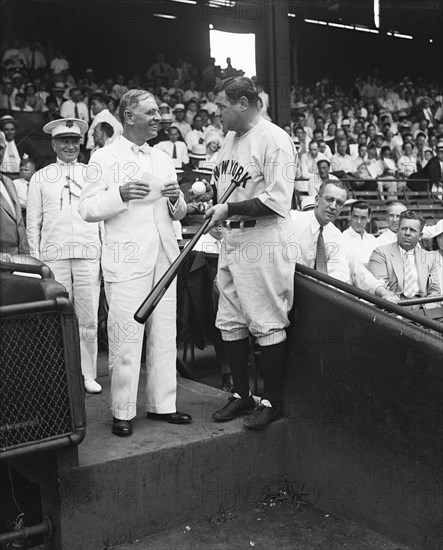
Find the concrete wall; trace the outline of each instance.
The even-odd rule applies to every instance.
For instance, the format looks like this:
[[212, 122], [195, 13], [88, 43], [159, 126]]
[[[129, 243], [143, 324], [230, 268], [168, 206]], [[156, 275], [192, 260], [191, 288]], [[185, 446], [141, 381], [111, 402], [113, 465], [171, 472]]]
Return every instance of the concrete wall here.
[[296, 308], [292, 313], [292, 325], [289, 332], [290, 352], [288, 359], [286, 410], [288, 418], [289, 450], [291, 461], [289, 476], [303, 486], [310, 502], [326, 510], [364, 522], [376, 530], [421, 550], [441, 548], [443, 539], [442, 488], [443, 424], [442, 420], [443, 386], [443, 349], [441, 337], [408, 324], [338, 291], [327, 290], [319, 283], [296, 274]]

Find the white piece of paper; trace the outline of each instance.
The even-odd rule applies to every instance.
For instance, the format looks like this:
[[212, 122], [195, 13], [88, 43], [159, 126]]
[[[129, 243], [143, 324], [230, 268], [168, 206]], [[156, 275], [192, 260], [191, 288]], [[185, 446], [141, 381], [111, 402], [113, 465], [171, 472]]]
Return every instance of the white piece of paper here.
[[162, 197], [161, 192], [165, 185], [165, 181], [159, 178], [153, 174], [148, 172], [143, 172], [140, 178], [140, 182], [147, 183], [150, 187], [150, 191], [146, 197], [142, 200], [146, 202], [152, 203], [157, 201], [158, 199]]
[[383, 172], [382, 168], [380, 166], [379, 162], [374, 162], [372, 163], [367, 165], [367, 168], [369, 173], [372, 178], [376, 178], [382, 174]]

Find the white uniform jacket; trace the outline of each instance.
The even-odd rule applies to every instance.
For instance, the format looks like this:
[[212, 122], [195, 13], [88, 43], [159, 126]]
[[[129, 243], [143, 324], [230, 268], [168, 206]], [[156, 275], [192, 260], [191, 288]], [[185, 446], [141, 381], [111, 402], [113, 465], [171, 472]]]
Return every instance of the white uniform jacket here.
[[[186, 213], [186, 204], [182, 194], [174, 205], [160, 194], [161, 187], [168, 181], [176, 180], [176, 173], [172, 160], [164, 152], [146, 145], [147, 154], [143, 154], [134, 152], [135, 145], [121, 135], [114, 143], [93, 153], [88, 168], [88, 183], [82, 193], [79, 208], [80, 215], [87, 221], [92, 222], [104, 220], [102, 267], [105, 280], [111, 282], [130, 280], [143, 276], [152, 271], [156, 263], [160, 241], [171, 263], [178, 256], [179, 250], [173, 227], [172, 221], [182, 219]], [[122, 201], [119, 191], [120, 186], [131, 181], [147, 181], [151, 187], [151, 192], [142, 200]]]
[[71, 258], [99, 261], [101, 253], [101, 246], [98, 223], [90, 224], [84, 221], [78, 212], [79, 197], [84, 186], [87, 166], [81, 163], [67, 163], [57, 160], [57, 162], [44, 167], [33, 175], [30, 181], [27, 208], [27, 234], [30, 246], [31, 254], [44, 262]]

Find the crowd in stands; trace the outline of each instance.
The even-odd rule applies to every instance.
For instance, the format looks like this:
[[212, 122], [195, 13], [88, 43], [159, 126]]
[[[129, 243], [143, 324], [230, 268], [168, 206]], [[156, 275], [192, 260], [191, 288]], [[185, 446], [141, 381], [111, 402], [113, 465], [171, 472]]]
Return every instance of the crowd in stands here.
[[[291, 117], [282, 127], [292, 138], [298, 152], [297, 171], [294, 186], [296, 193], [315, 197], [332, 180], [341, 182], [345, 191], [334, 222], [356, 191], [376, 191], [380, 202], [386, 202], [387, 231], [376, 238], [367, 233], [371, 216], [371, 202], [359, 202], [351, 209], [349, 234], [343, 237], [343, 249], [351, 252], [363, 266], [370, 266], [374, 248], [395, 242], [400, 212], [410, 207], [401, 203], [405, 191], [424, 191], [441, 207], [443, 191], [443, 84], [405, 77], [399, 81], [384, 80], [377, 74], [356, 77], [353, 88], [342, 88], [326, 78], [312, 87], [293, 86], [290, 97]], [[173, 159], [188, 204], [189, 224], [201, 211], [201, 203], [211, 199], [210, 168], [225, 137], [211, 88], [222, 78], [242, 74], [233, 68], [228, 57], [225, 70], [215, 66], [214, 58], [200, 72], [190, 60], [177, 59], [174, 64], [161, 53], [145, 73], [102, 78], [90, 67], [74, 77], [68, 60], [62, 51], [52, 46], [14, 42], [2, 54], [3, 72], [0, 95], [0, 128], [6, 135], [6, 153], [0, 171], [15, 181], [22, 208], [26, 208], [27, 187], [36, 167], [42, 167], [38, 159], [26, 154], [26, 140], [17, 146], [14, 141], [17, 123], [14, 117], [20, 111], [41, 113], [45, 121], [69, 117], [84, 119], [90, 126], [82, 147], [82, 161], [87, 162], [91, 152], [106, 146], [123, 132], [118, 112], [119, 99], [128, 89], [143, 88], [152, 92], [158, 104], [162, 120], [158, 135], [150, 144], [162, 150]], [[262, 116], [270, 120], [270, 97], [258, 81], [259, 106]], [[441, 288], [442, 236], [435, 232], [429, 235], [437, 239], [433, 244], [439, 269]], [[198, 201], [190, 188], [197, 178], [206, 181], [206, 193]], [[355, 281], [359, 277], [348, 264], [346, 280]], [[409, 225], [418, 221], [422, 229], [422, 218], [414, 218]], [[373, 267], [372, 274], [380, 273]]]

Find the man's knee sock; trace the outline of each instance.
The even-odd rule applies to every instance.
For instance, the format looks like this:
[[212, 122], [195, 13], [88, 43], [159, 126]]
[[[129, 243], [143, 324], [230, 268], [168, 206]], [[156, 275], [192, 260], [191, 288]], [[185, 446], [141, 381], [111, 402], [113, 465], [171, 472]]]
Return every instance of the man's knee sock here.
[[280, 343], [268, 346], [261, 346], [261, 361], [263, 369], [264, 384], [263, 399], [269, 400], [272, 405], [279, 405], [281, 401], [281, 395], [285, 364], [285, 357], [286, 341]]
[[249, 346], [249, 338], [235, 341], [225, 341], [224, 344], [234, 383], [234, 391], [244, 398], [249, 396], [249, 377], [248, 368]]

